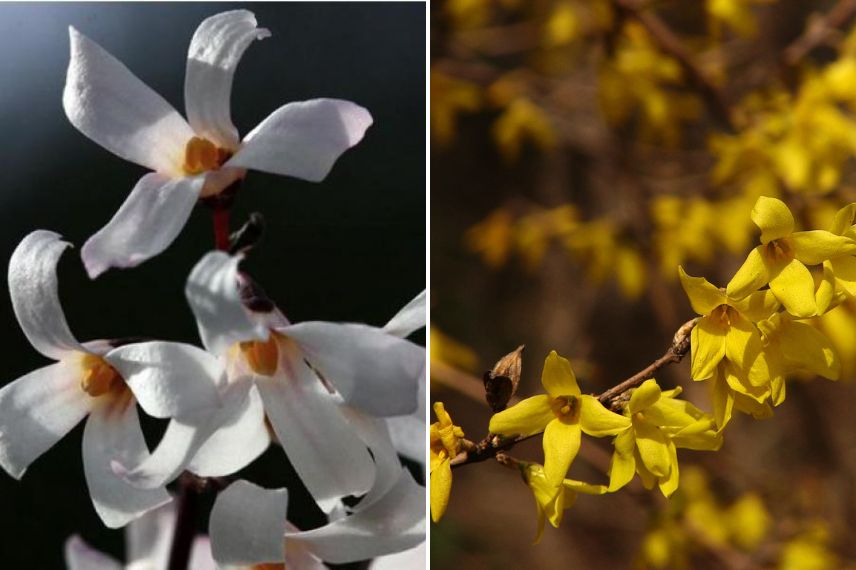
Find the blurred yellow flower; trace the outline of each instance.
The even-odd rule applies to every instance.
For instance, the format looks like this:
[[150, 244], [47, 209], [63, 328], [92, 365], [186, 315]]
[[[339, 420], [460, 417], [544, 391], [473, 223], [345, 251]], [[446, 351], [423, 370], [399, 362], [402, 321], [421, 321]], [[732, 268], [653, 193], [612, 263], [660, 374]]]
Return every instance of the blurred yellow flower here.
[[443, 515], [448, 504], [452, 483], [451, 460], [459, 454], [461, 446], [460, 440], [465, 436], [463, 430], [458, 426], [454, 425], [450, 416], [445, 409], [443, 403], [437, 402], [432, 406], [439, 421], [430, 425], [430, 500], [432, 521], [438, 522]]
[[570, 508], [576, 500], [578, 492], [593, 495], [600, 495], [608, 492], [605, 485], [594, 485], [570, 479], [564, 479], [558, 488], [551, 484], [547, 479], [544, 473], [544, 469], [541, 465], [529, 463], [523, 469], [523, 476], [533, 493], [537, 510], [537, 529], [534, 544], [540, 543], [545, 525], [545, 520], [549, 520], [551, 525], [558, 528], [563, 518], [564, 510]]

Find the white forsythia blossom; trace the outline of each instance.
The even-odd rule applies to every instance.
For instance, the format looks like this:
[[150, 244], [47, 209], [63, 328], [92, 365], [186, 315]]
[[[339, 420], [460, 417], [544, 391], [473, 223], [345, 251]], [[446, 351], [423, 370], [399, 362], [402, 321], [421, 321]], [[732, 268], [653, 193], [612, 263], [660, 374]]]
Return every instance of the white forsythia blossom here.
[[257, 27], [255, 16], [244, 9], [217, 14], [203, 21], [194, 34], [189, 48], [185, 81], [186, 121], [173, 107], [100, 46], [74, 29], [70, 28], [71, 54], [62, 106], [72, 124], [91, 139], [116, 155], [155, 171], [142, 177], [110, 222], [87, 241], [82, 250], [82, 259], [91, 278], [112, 267], [132, 267], [154, 256], [166, 249], [182, 230], [198, 198], [216, 195], [251, 169], [318, 182], [324, 179], [339, 156], [360, 141], [373, 120], [367, 110], [351, 102], [334, 99], [316, 99], [285, 104], [267, 117], [241, 140], [230, 118], [230, 96], [234, 72], [246, 48], [255, 40], [269, 37], [269, 30]]
[[230, 426], [245, 426], [241, 433], [248, 435], [263, 431], [265, 417], [304, 484], [320, 507], [328, 513], [343, 496], [364, 494], [371, 489], [376, 477], [376, 462], [341, 408], [344, 403], [377, 417], [394, 416], [415, 412], [420, 381], [424, 384], [425, 349], [377, 328], [360, 325], [311, 322], [292, 325], [272, 304], [257, 312], [245, 306], [240, 294], [250, 283], [238, 270], [239, 257], [212, 251], [195, 266], [187, 282], [186, 295], [196, 318], [204, 347], [224, 359], [232, 389], [246, 399], [260, 398], [260, 404], [226, 406], [219, 420], [228, 427], [219, 429], [217, 421], [202, 420], [191, 427], [174, 419], [150, 460], [139, 465], [123, 465], [120, 470], [129, 482], [146, 487], [159, 486], [185, 468], [198, 473], [203, 463], [209, 473], [233, 450], [256, 445], [250, 438], [242, 442], [240, 433], [223, 433]]
[[178, 417], [221, 406], [217, 385], [223, 381], [224, 371], [218, 360], [203, 350], [186, 344], [159, 342], [133, 343], [115, 347], [105, 340], [80, 344], [71, 333], [59, 301], [56, 267], [63, 251], [70, 245], [53, 232], [38, 230], [28, 235], [15, 250], [10, 261], [8, 279], [14, 312], [25, 335], [36, 350], [57, 363], [36, 370], [4, 386], [0, 392], [0, 465], [13, 477], [20, 478], [30, 464], [88, 415], [83, 437], [83, 462], [86, 480], [95, 509], [107, 527], [120, 527], [147, 511], [170, 501], [164, 488], [140, 489], [129, 485], [114, 475], [110, 465], [113, 459], [137, 464], [149, 455], [139, 422], [136, 403], [151, 416], [159, 418]]

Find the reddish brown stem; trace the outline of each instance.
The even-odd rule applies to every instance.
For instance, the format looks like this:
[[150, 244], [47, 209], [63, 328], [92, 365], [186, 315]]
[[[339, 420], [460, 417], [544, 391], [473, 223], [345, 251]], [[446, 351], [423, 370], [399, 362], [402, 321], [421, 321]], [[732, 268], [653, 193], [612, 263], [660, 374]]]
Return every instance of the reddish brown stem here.
[[226, 206], [219, 206], [212, 209], [212, 213], [214, 229], [216, 250], [227, 251], [230, 249], [230, 238], [229, 223], [230, 209]]

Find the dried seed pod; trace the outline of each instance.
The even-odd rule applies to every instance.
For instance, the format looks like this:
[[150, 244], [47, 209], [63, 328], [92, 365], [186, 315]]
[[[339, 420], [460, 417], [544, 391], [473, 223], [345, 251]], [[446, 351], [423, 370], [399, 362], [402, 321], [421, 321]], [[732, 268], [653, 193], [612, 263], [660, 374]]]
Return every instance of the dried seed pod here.
[[519, 347], [499, 360], [491, 371], [486, 371], [483, 378], [487, 403], [495, 413], [502, 411], [507, 407], [508, 402], [516, 392], [519, 383], [522, 370], [522, 356], [525, 346], [521, 344]]

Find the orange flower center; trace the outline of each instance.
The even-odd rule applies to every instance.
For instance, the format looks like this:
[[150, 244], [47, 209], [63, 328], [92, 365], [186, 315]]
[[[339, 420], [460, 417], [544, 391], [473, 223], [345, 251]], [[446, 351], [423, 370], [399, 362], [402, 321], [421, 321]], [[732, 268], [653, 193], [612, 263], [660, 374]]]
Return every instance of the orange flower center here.
[[575, 396], [561, 396], [554, 399], [551, 404], [551, 409], [558, 419], [569, 422], [574, 422], [578, 419], [580, 406], [580, 400]]
[[256, 374], [267, 376], [273, 376], [278, 367], [279, 354], [276, 336], [272, 333], [267, 341], [252, 341], [240, 343], [240, 348], [250, 367]]
[[81, 380], [81, 388], [88, 394], [93, 397], [97, 397], [105, 394], [113, 390], [124, 386], [121, 375], [108, 363], [101, 357], [91, 354], [86, 354], [83, 358], [81, 365], [83, 369]]
[[766, 253], [768, 258], [776, 260], [790, 260], [794, 258], [794, 251], [789, 239], [785, 238], [770, 241], [766, 246]]
[[204, 172], [218, 169], [231, 157], [232, 153], [225, 149], [220, 148], [210, 141], [201, 137], [192, 137], [186, 144], [183, 168], [184, 172], [188, 175], [195, 175]]

